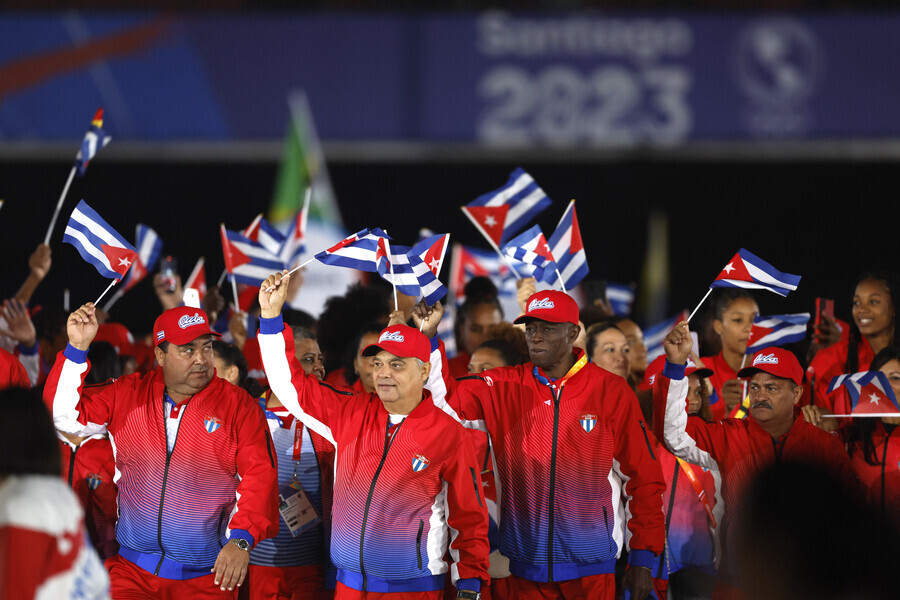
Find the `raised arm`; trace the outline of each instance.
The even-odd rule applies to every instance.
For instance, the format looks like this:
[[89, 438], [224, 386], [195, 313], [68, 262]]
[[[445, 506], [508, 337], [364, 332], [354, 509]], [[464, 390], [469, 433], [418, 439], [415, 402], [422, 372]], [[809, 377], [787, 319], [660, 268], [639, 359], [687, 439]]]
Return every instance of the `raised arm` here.
[[83, 436], [104, 433], [111, 416], [114, 399], [114, 385], [101, 392], [87, 396], [82, 393], [84, 379], [90, 367], [87, 357], [88, 349], [98, 331], [98, 324], [93, 303], [87, 303], [72, 313], [67, 320], [68, 345], [64, 351], [59, 354], [44, 387], [44, 398], [53, 415], [54, 424], [58, 430]]

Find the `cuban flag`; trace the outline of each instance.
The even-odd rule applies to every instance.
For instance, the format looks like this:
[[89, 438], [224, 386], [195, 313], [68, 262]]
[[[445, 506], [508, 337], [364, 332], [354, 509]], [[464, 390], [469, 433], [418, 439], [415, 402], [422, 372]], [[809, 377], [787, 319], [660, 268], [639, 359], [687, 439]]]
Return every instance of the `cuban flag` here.
[[497, 248], [504, 245], [513, 235], [524, 227], [542, 211], [553, 203], [546, 194], [523, 169], [517, 168], [512, 172], [505, 186], [481, 196], [461, 208], [464, 213], [481, 233]]
[[591, 414], [585, 414], [580, 416], [580, 422], [581, 426], [585, 431], [586, 433], [590, 433], [595, 426], [597, 421], [597, 415]]
[[213, 433], [218, 430], [221, 426], [221, 420], [216, 417], [207, 416], [204, 421], [205, 426], [207, 433]]
[[309, 194], [307, 193], [304, 205], [302, 209], [298, 211], [291, 223], [291, 226], [279, 250], [278, 254], [284, 264], [284, 268], [289, 270], [299, 263], [301, 257], [306, 250], [305, 240], [309, 203]]
[[663, 343], [666, 336], [670, 332], [676, 327], [679, 322], [687, 319], [688, 315], [687, 311], [682, 311], [676, 315], [659, 323], [644, 329], [644, 341], [647, 351], [647, 359], [648, 363], [665, 353]]
[[764, 289], [786, 297], [790, 291], [796, 290], [801, 278], [800, 276], [780, 272], [771, 265], [745, 249], [741, 248], [710, 286], [711, 288], [724, 287], [735, 287], [749, 289]]
[[550, 252], [555, 259], [559, 271], [562, 277], [562, 283], [565, 289], [573, 289], [589, 272], [586, 256], [573, 200], [569, 204], [552, 235], [549, 240]]
[[185, 289], [193, 289], [197, 290], [199, 299], [201, 303], [207, 292], [207, 288], [205, 272], [205, 257], [199, 258], [186, 282], [184, 286]]
[[123, 281], [122, 292], [128, 291], [144, 278], [148, 273], [154, 269], [160, 255], [163, 244], [157, 233], [149, 226], [139, 223], [136, 227], [136, 241], [137, 259]]
[[411, 253], [419, 257], [428, 267], [431, 270], [435, 277], [439, 276], [443, 262], [449, 243], [450, 233], [438, 234], [434, 234], [426, 229], [420, 230], [420, 241], [412, 247]]
[[280, 272], [283, 265], [279, 259], [259, 244], [254, 242], [237, 232], [227, 230], [223, 223], [220, 227], [224, 259], [227, 273], [238, 283], [257, 286], [274, 272]]
[[315, 255], [316, 259], [327, 265], [349, 268], [370, 272], [378, 272], [376, 256], [380, 239], [388, 237], [386, 233], [378, 227], [371, 229], [364, 229], [346, 238], [330, 248]]
[[390, 273], [381, 275], [384, 279], [395, 284], [399, 292], [412, 297], [421, 297], [430, 307], [447, 294], [447, 290], [441, 283], [432, 270], [422, 259], [420, 254], [422, 250], [417, 246], [411, 249], [404, 246], [394, 245], [390, 250], [390, 262], [393, 267], [393, 282]]
[[86, 476], [85, 480], [88, 486], [91, 490], [95, 490], [101, 485], [103, 481], [102, 477], [98, 474], [91, 473]]
[[103, 129], [103, 109], [99, 108], [96, 112], [92, 120], [91, 124], [82, 141], [81, 147], [76, 155], [74, 166], [79, 177], [84, 176], [89, 163], [97, 153], [111, 141], [111, 136], [108, 136]]
[[278, 256], [282, 248], [285, 241], [285, 235], [263, 217], [262, 212], [254, 218], [254, 219], [248, 227], [240, 233], [251, 241], [257, 243], [273, 255]]
[[513, 280], [514, 276], [506, 263], [495, 252], [462, 245], [454, 244], [452, 250], [452, 256], [450, 276], [450, 285], [455, 301], [459, 303], [464, 300], [464, 286], [472, 278], [478, 276], [488, 277], [503, 291], [502, 282]]
[[415, 455], [412, 460], [412, 468], [414, 472], [419, 472], [423, 470], [430, 465], [430, 461], [422, 455]]
[[807, 325], [810, 319], [810, 313], [798, 313], [769, 316], [757, 316], [754, 321], [745, 354], [751, 355], [769, 346], [782, 346], [787, 344], [804, 340], [807, 333]]
[[630, 316], [635, 296], [635, 288], [633, 284], [606, 283], [606, 299], [613, 311], [615, 316]]
[[868, 371], [851, 374], [843, 374], [832, 379], [827, 391], [830, 393], [843, 386], [847, 390], [850, 403], [849, 407], [840, 407], [840, 402], [835, 403], [836, 413], [841, 413], [840, 408], [844, 409], [843, 414], [865, 417], [900, 416], [900, 407], [886, 375], [879, 371]]
[[536, 225], [510, 240], [508, 244], [503, 246], [502, 251], [505, 255], [518, 261], [524, 265], [520, 267], [516, 264], [515, 269], [522, 275], [530, 276], [548, 283], [552, 283], [558, 280], [557, 267], [547, 241], [539, 227]]
[[93, 265], [104, 278], [121, 280], [138, 258], [137, 250], [131, 245], [90, 207], [82, 200], [75, 208], [67, 224], [62, 241], [74, 245], [82, 258]]

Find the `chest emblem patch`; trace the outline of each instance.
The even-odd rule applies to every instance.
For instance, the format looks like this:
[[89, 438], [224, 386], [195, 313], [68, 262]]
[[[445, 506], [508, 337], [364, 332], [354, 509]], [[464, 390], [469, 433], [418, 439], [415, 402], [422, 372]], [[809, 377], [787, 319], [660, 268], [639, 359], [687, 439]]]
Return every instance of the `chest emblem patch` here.
[[595, 426], [597, 421], [597, 415], [593, 414], [584, 414], [580, 416], [580, 426], [584, 429], [586, 433], [590, 433]]
[[414, 472], [418, 472], [423, 470], [429, 466], [430, 462], [427, 458], [421, 455], [417, 455], [413, 457], [412, 464], [412, 468]]
[[87, 475], [85, 479], [87, 484], [91, 490], [96, 490], [103, 481], [101, 475], [92, 473]]
[[212, 416], [207, 416], [204, 421], [205, 426], [207, 433], [213, 433], [218, 430], [221, 426], [221, 420], [216, 417]]

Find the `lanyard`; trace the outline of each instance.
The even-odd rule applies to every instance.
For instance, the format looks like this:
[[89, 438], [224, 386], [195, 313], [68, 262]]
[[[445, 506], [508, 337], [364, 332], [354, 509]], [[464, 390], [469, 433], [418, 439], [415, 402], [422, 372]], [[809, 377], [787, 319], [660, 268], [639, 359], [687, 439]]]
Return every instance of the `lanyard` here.
[[536, 365], [533, 372], [538, 381], [549, 387], [562, 389], [566, 382], [584, 367], [588, 362], [587, 355], [582, 353], [582, 356], [578, 359], [564, 376], [555, 381], [552, 381], [543, 374], [543, 373]]
[[716, 528], [716, 520], [713, 514], [709, 499], [703, 486], [697, 477], [690, 464], [679, 458], [675, 457], [678, 463], [689, 480], [697, 494], [700, 501], [703, 506], [712, 527]]

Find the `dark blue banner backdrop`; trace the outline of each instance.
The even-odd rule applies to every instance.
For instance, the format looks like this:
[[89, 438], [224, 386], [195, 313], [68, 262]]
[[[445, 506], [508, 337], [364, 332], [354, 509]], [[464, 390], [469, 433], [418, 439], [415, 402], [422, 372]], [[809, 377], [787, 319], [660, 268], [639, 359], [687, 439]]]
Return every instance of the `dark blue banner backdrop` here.
[[892, 138], [900, 135], [900, 15], [696, 15], [615, 13], [539, 14], [493, 12], [457, 15], [368, 15], [176, 16], [124, 13], [71, 13], [0, 15], [0, 141], [55, 141], [80, 138], [97, 106], [106, 108], [107, 130], [120, 141], [228, 141], [278, 139], [283, 135], [288, 117], [287, 96], [293, 89], [307, 92], [321, 138], [328, 140], [460, 142], [507, 146], [582, 147], [641, 144], [669, 146], [699, 140]]

